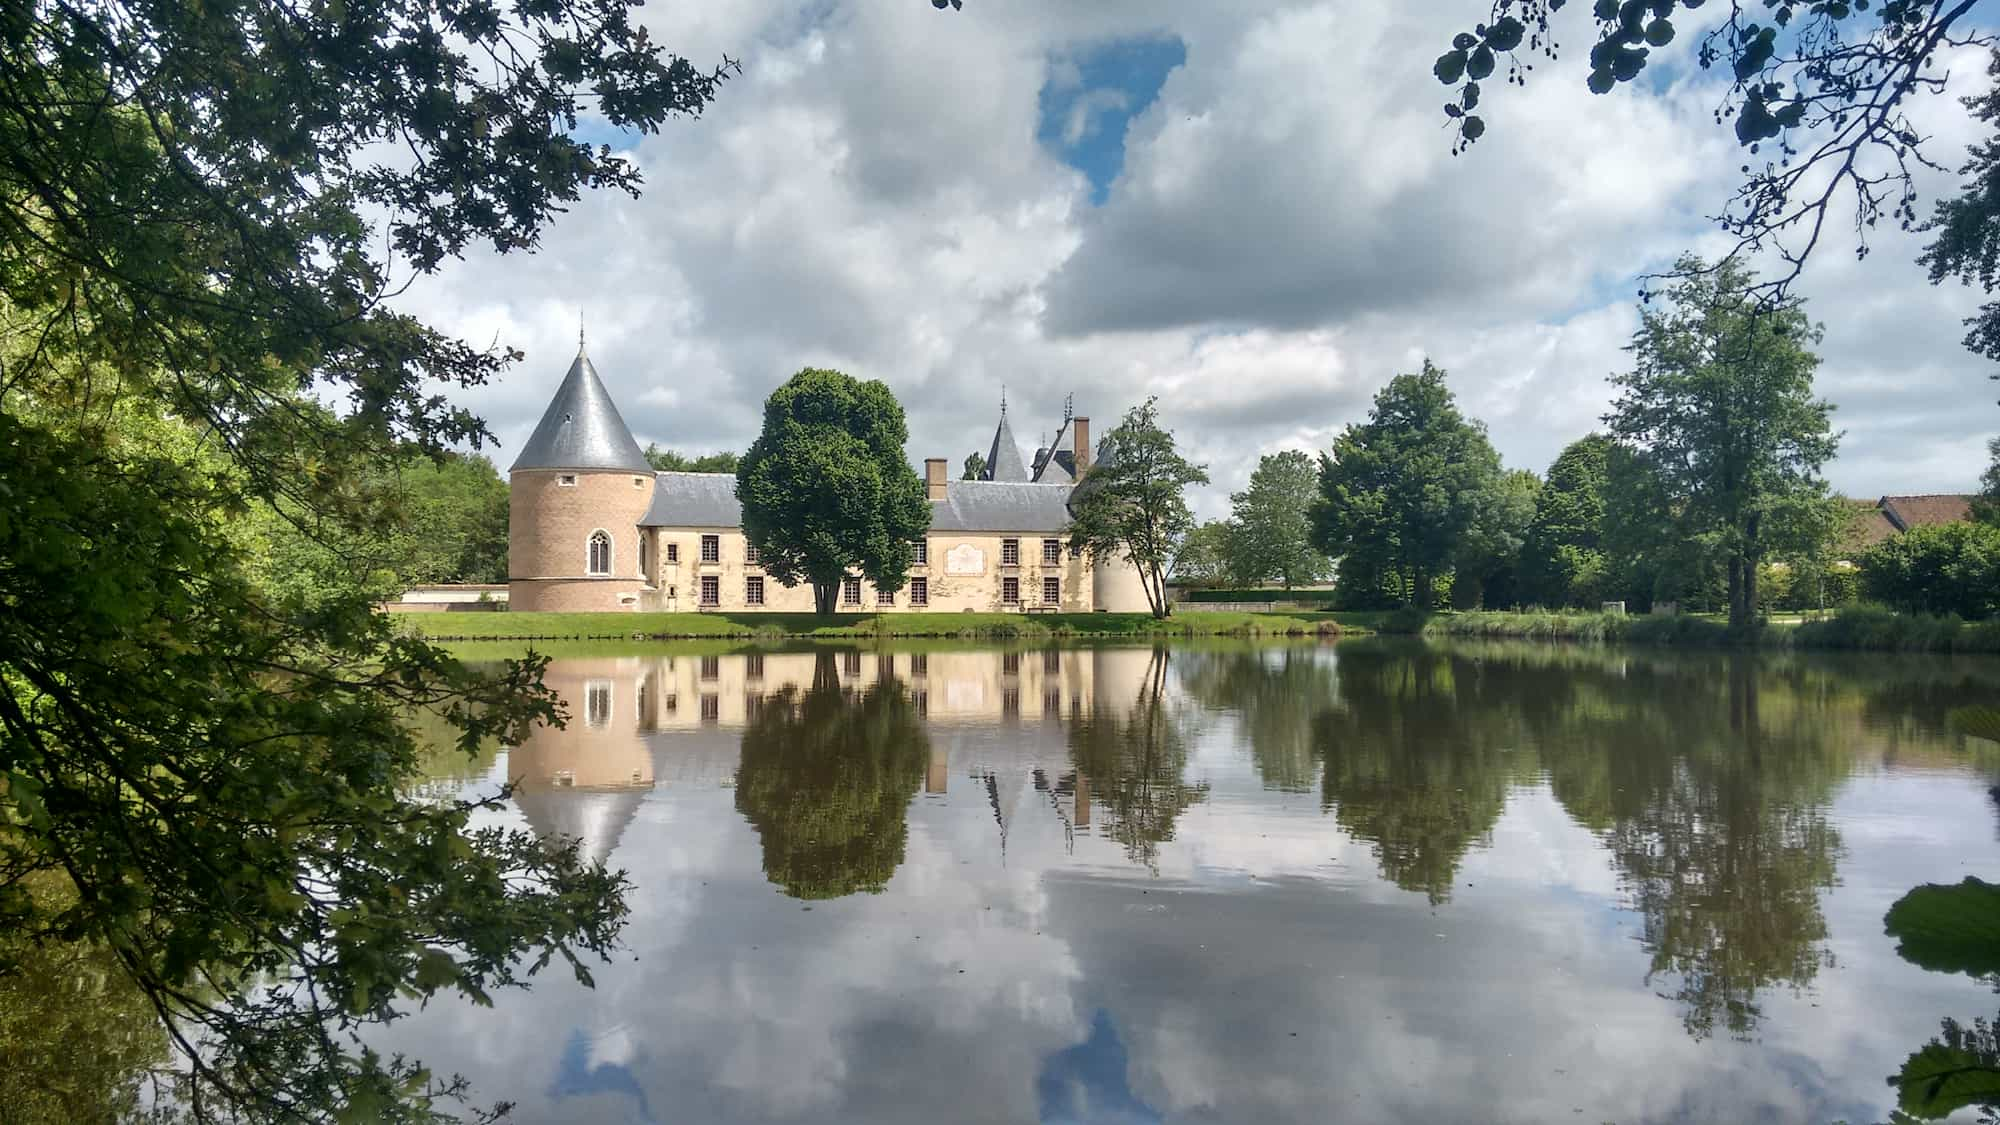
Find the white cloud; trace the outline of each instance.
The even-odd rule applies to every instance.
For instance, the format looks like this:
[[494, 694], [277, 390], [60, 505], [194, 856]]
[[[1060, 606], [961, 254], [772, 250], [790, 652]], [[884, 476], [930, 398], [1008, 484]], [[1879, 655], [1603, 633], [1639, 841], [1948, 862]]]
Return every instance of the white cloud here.
[[[1215, 479], [1197, 506], [1216, 515], [1263, 451], [1324, 447], [1389, 375], [1434, 357], [1510, 463], [1543, 469], [1562, 445], [1595, 427], [1634, 318], [1636, 275], [1713, 236], [1702, 216], [1720, 205], [1739, 157], [1692, 80], [1597, 99], [1582, 89], [1580, 51], [1539, 67], [1524, 90], [1490, 83], [1488, 138], [1453, 159], [1427, 64], [1469, 12], [1427, 6], [1314, 3], [981, 3], [954, 14], [901, 5], [758, 2], [646, 10], [657, 38], [701, 63], [729, 54], [745, 64], [707, 117], [636, 144], [649, 183], [641, 200], [597, 196], [578, 203], [534, 256], [476, 257], [415, 288], [408, 305], [452, 332], [524, 348], [529, 360], [502, 385], [466, 396], [507, 445], [496, 458], [504, 469], [566, 364], [579, 315], [588, 321], [592, 353], [639, 438], [693, 450], [745, 447], [754, 435], [763, 395], [802, 365], [829, 365], [890, 382], [911, 412], [912, 459], [985, 448], [1003, 383], [1023, 442], [1054, 425], [1066, 393], [1103, 428], [1148, 393]], [[1911, 235], [1878, 231], [1874, 256], [1859, 265], [1826, 247], [1804, 285], [1828, 331], [1821, 384], [1848, 435], [1834, 483], [1857, 493], [1967, 489], [1984, 463], [1984, 438], [2000, 425], [1983, 365], [1956, 344], [1974, 295], [1925, 285]], [[1125, 169], [1099, 207], [1087, 181], [1037, 142], [1042, 86], [1078, 82], [1070, 57], [1095, 42], [1166, 33], [1181, 38], [1188, 57], [1129, 126]], [[1947, 163], [1970, 134], [1955, 102], [1930, 104]], [[1081, 97], [1066, 130], [1083, 138], [1110, 108]]]

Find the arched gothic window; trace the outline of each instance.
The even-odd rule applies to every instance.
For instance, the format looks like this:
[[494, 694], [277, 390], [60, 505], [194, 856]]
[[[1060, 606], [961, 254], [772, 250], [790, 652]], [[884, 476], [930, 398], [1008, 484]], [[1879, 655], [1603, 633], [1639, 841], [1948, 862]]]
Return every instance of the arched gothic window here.
[[612, 544], [608, 533], [601, 529], [592, 533], [588, 542], [588, 573], [592, 575], [607, 575], [611, 573]]

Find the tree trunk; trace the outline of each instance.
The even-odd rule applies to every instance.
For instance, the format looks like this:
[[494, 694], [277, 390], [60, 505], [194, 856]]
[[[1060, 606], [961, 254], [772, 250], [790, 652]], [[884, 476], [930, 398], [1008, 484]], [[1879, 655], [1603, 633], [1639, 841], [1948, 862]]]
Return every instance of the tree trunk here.
[[839, 583], [814, 581], [812, 585], [814, 596], [815, 614], [822, 617], [832, 616], [834, 612], [834, 601]]
[[1731, 555], [1727, 562], [1727, 612], [1729, 625], [1733, 628], [1742, 626], [1740, 615], [1742, 584], [1742, 559], [1736, 555]]
[[1413, 588], [1413, 603], [1417, 608], [1427, 611], [1433, 608], [1434, 592], [1432, 575], [1427, 568], [1419, 568], [1415, 573]]

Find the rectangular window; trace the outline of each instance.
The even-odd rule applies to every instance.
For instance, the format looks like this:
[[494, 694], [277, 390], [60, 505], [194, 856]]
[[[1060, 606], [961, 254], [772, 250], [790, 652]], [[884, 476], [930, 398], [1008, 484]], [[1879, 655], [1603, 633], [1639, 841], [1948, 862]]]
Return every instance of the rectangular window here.
[[719, 535], [703, 535], [700, 542], [701, 550], [701, 563], [718, 563], [720, 559], [719, 540]]
[[1019, 715], [1020, 705], [1020, 695], [1018, 687], [1007, 687], [1002, 690], [1002, 711], [1004, 716], [1015, 717]]
[[890, 592], [877, 591], [877, 603], [878, 607], [893, 607], [895, 603], [895, 594]]
[[699, 678], [703, 681], [716, 681], [719, 677], [719, 656], [710, 655], [701, 657], [699, 665]]
[[928, 654], [922, 653], [911, 654], [910, 663], [910, 674], [912, 678], [926, 678], [928, 671]]
[[1020, 656], [1018, 652], [1005, 652], [1003, 656], [1002, 676], [1018, 676]]
[[842, 674], [848, 677], [858, 677], [861, 672], [861, 654], [857, 651], [849, 651], [842, 654]]
[[923, 539], [915, 542], [914, 547], [914, 564], [920, 566], [928, 566], [928, 539]]
[[643, 489], [645, 481], [643, 477], [634, 476], [633, 479], [633, 483], [634, 487]]
[[763, 576], [757, 576], [753, 575], [746, 578], [745, 596], [746, 604], [753, 606], [762, 606], [765, 601], [765, 580]]
[[911, 578], [910, 587], [910, 604], [914, 607], [928, 606], [928, 589], [927, 578]]
[[1018, 566], [1020, 562], [1020, 541], [1015, 538], [1002, 539], [1001, 550], [1001, 565], [1006, 566]]
[[1002, 603], [1009, 605], [1017, 605], [1020, 601], [1020, 580], [1016, 577], [1004, 577], [1002, 581]]
[[1058, 605], [1060, 601], [1060, 583], [1058, 577], [1043, 577], [1042, 584], [1042, 602], [1047, 605]]
[[569, 487], [574, 487], [577, 483], [577, 476], [573, 474], [561, 474], [558, 479], [560, 486]]
[[677, 564], [679, 560], [678, 542], [669, 542], [665, 548], [665, 561], [671, 564]]
[[765, 669], [764, 653], [760, 652], [753, 652], [746, 655], [746, 679], [756, 681], [763, 679]]
[[1044, 650], [1042, 666], [1044, 674], [1052, 676], [1059, 675], [1061, 668], [1061, 651], [1056, 649]]
[[711, 724], [719, 722], [719, 696], [715, 694], [703, 694], [700, 698], [700, 718], [703, 723]]
[[1043, 539], [1042, 544], [1042, 560], [1044, 564], [1059, 564], [1061, 560], [1061, 541], [1057, 539]]
[[857, 576], [849, 576], [842, 578], [842, 604], [857, 606], [861, 604], [861, 579]]
[[746, 544], [745, 559], [747, 565], [752, 566], [761, 566], [761, 551], [753, 544]]
[[700, 605], [713, 607], [719, 605], [719, 577], [712, 575], [701, 577], [700, 588]]

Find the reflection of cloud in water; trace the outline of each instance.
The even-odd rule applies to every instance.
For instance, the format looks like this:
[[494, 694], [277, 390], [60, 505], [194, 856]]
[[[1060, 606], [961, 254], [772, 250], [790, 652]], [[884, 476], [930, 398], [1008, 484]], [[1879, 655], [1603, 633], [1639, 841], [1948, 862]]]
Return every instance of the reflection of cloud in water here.
[[580, 1027], [572, 1031], [557, 1065], [556, 1075], [546, 1095], [553, 1101], [599, 1094], [612, 1094], [631, 1099], [633, 1120], [649, 1123], [655, 1121], [646, 1093], [635, 1077], [631, 1065], [629, 1037], [617, 1032], [591, 1040]]
[[[1585, 667], [1558, 675], [1509, 658], [1438, 666], [1432, 702], [1461, 710], [1503, 807], [1454, 853], [1446, 902], [1386, 880], [1371, 841], [1350, 836], [1320, 801], [1327, 753], [1444, 754], [1449, 748], [1379, 737], [1383, 723], [1412, 723], [1402, 707], [1342, 730], [1316, 723], [1330, 695], [1352, 712], [1395, 681], [1366, 670], [1398, 656], [1345, 649], [1233, 667], [1176, 652], [1170, 700], [1197, 709], [1233, 675], [1278, 677], [1234, 713], [1214, 708], [1188, 732], [1187, 780], [1209, 782], [1206, 798], [1182, 810], [1150, 874], [1105, 827], [1117, 805], [1102, 775], [1082, 789], [1069, 737], [1075, 716], [1127, 712], [1145, 677], [1068, 652], [1053, 713], [1030, 682], [1010, 712], [998, 653], [931, 658], [923, 677], [898, 653], [896, 675], [933, 693], [919, 793], [906, 807], [907, 854], [881, 893], [801, 904], [766, 880], [758, 833], [734, 808], [741, 657], [722, 657], [712, 682], [700, 661], [634, 663], [655, 679], [644, 692], [613, 668], [613, 721], [586, 739], [517, 749], [509, 774], [573, 781], [533, 822], [576, 824], [634, 879], [628, 949], [587, 992], [552, 973], [531, 994], [500, 994], [496, 1011], [436, 1004], [387, 1030], [380, 1044], [472, 1078], [479, 1100], [515, 1099], [518, 1120], [622, 1125], [649, 1111], [674, 1122], [848, 1125], [961, 1121], [1177, 1122], [1875, 1121], [1890, 1103], [1880, 1079], [1975, 991], [1901, 965], [1880, 930], [1887, 901], [1943, 868], [1998, 863], [1984, 785], [1945, 758], [1936, 736], [1898, 727], [1902, 760], [1868, 772], [1835, 755], [1820, 774], [1786, 772], [1807, 756], [1777, 740], [1785, 724], [1824, 727], [1842, 747], [1869, 745], [1878, 727], [1847, 724], [1845, 681], [1764, 684], [1768, 738], [1760, 771], [1741, 767], [1727, 722], [1706, 723], [1703, 680], [1678, 680], [1680, 664], [1622, 655], [1623, 677]], [[1848, 833], [1838, 886], [1820, 890], [1836, 964], [1803, 989], [1765, 988], [1757, 1042], [1692, 1041], [1673, 998], [1645, 985], [1650, 957], [1609, 837], [1621, 823], [1652, 826], [1678, 767], [1699, 752], [1702, 785], [1763, 780], [1766, 807], [1789, 808], [1839, 782], [1832, 821]], [[986, 713], [943, 714], [958, 667], [993, 680]], [[637, 813], [612, 817], [590, 785], [628, 785]], [[793, 672], [774, 653], [759, 681], [766, 696]], [[721, 683], [719, 723], [695, 700]], [[1017, 662], [1029, 679], [1044, 667], [1033, 651]], [[1590, 653], [1562, 649], [1546, 659], [1587, 662]], [[1658, 737], [1625, 722], [1635, 715], [1661, 726]], [[1323, 675], [1331, 654], [1353, 678]], [[1148, 652], [1119, 653], [1143, 674]]]
[[1054, 1052], [1046, 1059], [1036, 1081], [1039, 1120], [1050, 1125], [1145, 1125], [1162, 1121], [1161, 1114], [1135, 1097], [1129, 1087], [1127, 1051], [1107, 1010], [1099, 1008], [1092, 1021], [1089, 1037], [1083, 1042]]

